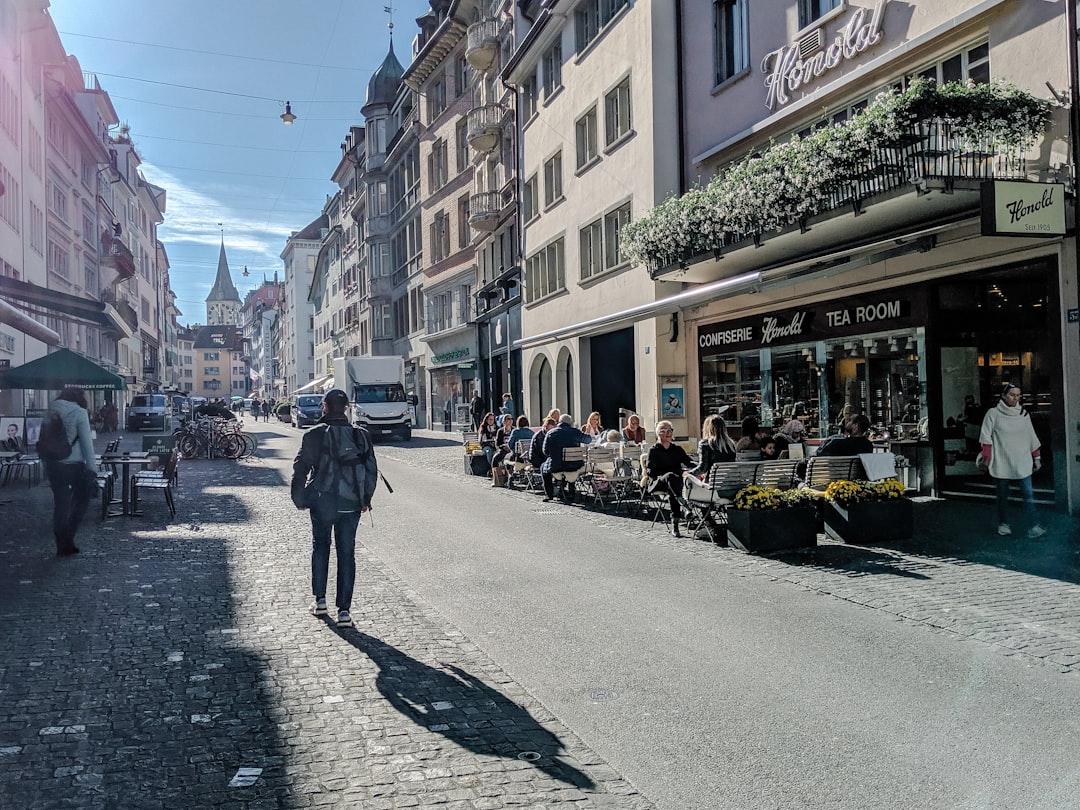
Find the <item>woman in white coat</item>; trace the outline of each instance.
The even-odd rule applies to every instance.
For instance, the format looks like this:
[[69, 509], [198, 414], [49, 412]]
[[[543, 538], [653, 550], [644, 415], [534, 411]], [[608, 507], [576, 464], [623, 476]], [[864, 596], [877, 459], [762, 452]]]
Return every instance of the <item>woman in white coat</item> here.
[[981, 463], [988, 466], [989, 474], [995, 479], [999, 522], [998, 534], [1006, 537], [1012, 533], [1008, 518], [1008, 501], [1011, 484], [1017, 484], [1024, 500], [1025, 511], [1030, 521], [1028, 538], [1036, 538], [1045, 534], [1045, 530], [1038, 522], [1035, 509], [1031, 476], [1041, 468], [1040, 445], [1027, 410], [1020, 405], [1022, 391], [1019, 386], [1005, 382], [998, 403], [985, 414], [980, 431]]

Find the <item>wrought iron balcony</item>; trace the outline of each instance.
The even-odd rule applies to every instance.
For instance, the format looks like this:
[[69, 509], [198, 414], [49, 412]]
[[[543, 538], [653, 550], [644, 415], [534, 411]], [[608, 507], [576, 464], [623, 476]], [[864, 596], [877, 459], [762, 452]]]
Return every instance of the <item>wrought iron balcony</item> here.
[[469, 111], [467, 119], [467, 139], [470, 148], [484, 154], [494, 151], [501, 143], [506, 111], [503, 106], [495, 104], [487, 104], [473, 108]]
[[468, 26], [467, 34], [466, 59], [475, 70], [484, 73], [492, 67], [499, 49], [499, 27], [497, 19], [486, 19]]
[[500, 192], [487, 191], [471, 195], [470, 200], [470, 226], [478, 230], [490, 232], [495, 230], [499, 224], [504, 202], [504, 195]]
[[103, 233], [101, 240], [102, 253], [101, 258], [102, 265], [111, 267], [117, 272], [119, 279], [124, 280], [134, 277], [137, 271], [133, 253], [121, 240], [107, 233]]

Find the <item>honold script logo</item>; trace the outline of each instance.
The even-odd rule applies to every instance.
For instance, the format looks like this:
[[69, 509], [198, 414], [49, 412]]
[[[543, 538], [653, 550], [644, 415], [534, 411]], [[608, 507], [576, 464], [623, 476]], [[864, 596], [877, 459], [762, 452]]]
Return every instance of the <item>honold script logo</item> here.
[[1053, 197], [1053, 187], [1044, 188], [1041, 198], [1035, 202], [1027, 202], [1022, 198], [1005, 203], [1005, 207], [1010, 217], [1010, 224], [1016, 224], [1028, 216], [1050, 207], [1054, 204]]
[[767, 315], [763, 320], [761, 343], [766, 345], [772, 342], [775, 338], [797, 336], [802, 334], [807, 312], [797, 312], [787, 325], [781, 326], [777, 318]]
[[880, 0], [870, 16], [865, 8], [857, 9], [843, 28], [838, 31], [833, 42], [826, 47], [804, 57], [800, 53], [800, 45], [807, 37], [793, 45], [783, 47], [766, 55], [760, 67], [766, 75], [764, 83], [767, 90], [766, 106], [771, 110], [788, 103], [793, 93], [842, 63], [859, 55], [878, 43], [882, 37], [881, 26], [884, 10], [888, 0]]

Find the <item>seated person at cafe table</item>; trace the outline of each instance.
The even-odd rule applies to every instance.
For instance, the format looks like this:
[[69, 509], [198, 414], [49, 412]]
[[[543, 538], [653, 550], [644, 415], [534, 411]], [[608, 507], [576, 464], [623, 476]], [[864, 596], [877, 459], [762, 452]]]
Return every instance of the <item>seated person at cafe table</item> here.
[[864, 414], [856, 414], [848, 419], [844, 427], [844, 434], [830, 437], [824, 441], [818, 449], [816, 455], [821, 456], [851, 456], [875, 451], [867, 435], [870, 429], [869, 419]]
[[[702, 438], [698, 444], [699, 463], [685, 473], [685, 485], [687, 499], [710, 501], [712, 496], [705, 482], [713, 465], [719, 463], [730, 463], [736, 460], [735, 442], [727, 431], [726, 423], [720, 415], [713, 414], [706, 417], [702, 425]], [[695, 490], [698, 490], [699, 497], [695, 498]]]
[[645, 441], [646, 433], [645, 429], [640, 425], [640, 418], [637, 414], [633, 414], [628, 417], [626, 426], [623, 428], [622, 433], [626, 441], [635, 444], [640, 444]]
[[648, 492], [666, 494], [671, 516], [671, 534], [676, 537], [681, 537], [679, 522], [681, 518], [681, 502], [683, 470], [693, 466], [693, 462], [681, 446], [673, 442], [674, 429], [671, 422], [662, 419], [656, 426], [657, 442], [648, 450], [645, 461], [645, 468], [648, 478]]
[[[569, 414], [563, 414], [554, 428], [546, 434], [543, 444], [544, 461], [541, 467], [542, 479], [545, 492], [544, 502], [551, 502], [554, 498], [554, 482], [553, 473], [580, 470], [584, 465], [584, 461], [563, 461], [563, 450], [590, 443], [588, 437], [573, 425], [573, 417]], [[568, 481], [562, 493], [563, 499], [573, 503], [576, 497], [576, 488], [574, 483]]]

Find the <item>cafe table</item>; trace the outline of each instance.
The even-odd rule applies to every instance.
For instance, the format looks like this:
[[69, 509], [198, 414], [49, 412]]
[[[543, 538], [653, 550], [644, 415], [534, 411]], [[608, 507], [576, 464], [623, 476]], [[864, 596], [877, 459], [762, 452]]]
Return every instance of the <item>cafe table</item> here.
[[117, 453], [100, 456], [101, 463], [112, 466], [114, 471], [121, 479], [121, 498], [119, 502], [121, 512], [108, 512], [107, 517], [138, 514], [132, 510], [132, 492], [131, 479], [134, 472], [141, 468], [147, 467], [156, 460], [147, 452], [134, 452], [130, 453]]

